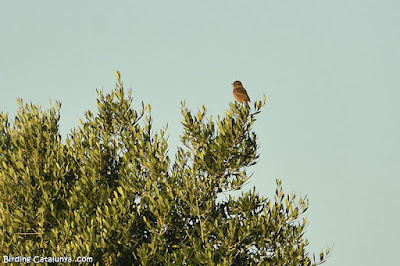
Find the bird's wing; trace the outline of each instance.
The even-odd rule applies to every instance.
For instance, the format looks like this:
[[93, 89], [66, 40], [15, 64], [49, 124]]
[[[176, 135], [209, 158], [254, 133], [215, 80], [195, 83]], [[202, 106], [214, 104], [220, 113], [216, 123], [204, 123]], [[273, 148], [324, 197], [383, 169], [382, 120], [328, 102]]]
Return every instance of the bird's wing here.
[[250, 99], [247, 93], [247, 92], [243, 87], [239, 87], [238, 89], [237, 87], [237, 91], [236, 89], [238, 95], [247, 101], [250, 101]]

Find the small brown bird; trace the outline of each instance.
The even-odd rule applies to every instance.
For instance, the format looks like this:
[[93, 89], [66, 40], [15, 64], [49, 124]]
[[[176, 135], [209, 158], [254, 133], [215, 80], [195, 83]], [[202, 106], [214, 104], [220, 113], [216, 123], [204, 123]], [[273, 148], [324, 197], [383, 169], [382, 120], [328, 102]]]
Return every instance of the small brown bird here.
[[247, 92], [240, 81], [236, 81], [232, 84], [233, 86], [233, 94], [236, 100], [241, 103], [246, 103], [247, 106], [249, 106], [248, 102], [250, 102], [250, 99], [247, 93]]

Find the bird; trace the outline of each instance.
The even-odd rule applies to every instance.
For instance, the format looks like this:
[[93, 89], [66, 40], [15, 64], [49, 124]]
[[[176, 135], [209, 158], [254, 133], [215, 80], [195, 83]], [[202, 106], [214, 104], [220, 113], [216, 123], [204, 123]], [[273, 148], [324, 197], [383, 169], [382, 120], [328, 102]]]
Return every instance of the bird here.
[[233, 87], [233, 94], [236, 100], [241, 103], [245, 103], [248, 107], [249, 106], [248, 102], [250, 102], [250, 99], [247, 93], [246, 89], [245, 89], [240, 81], [236, 81], [232, 83]]

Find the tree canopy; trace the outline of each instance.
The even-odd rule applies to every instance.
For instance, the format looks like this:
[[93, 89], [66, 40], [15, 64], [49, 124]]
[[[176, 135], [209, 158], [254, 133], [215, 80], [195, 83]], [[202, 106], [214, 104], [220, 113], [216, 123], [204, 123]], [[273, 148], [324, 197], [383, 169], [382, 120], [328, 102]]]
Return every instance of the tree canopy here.
[[[307, 241], [304, 236], [307, 219], [301, 215], [308, 209], [308, 199], [284, 193], [279, 180], [273, 200], [259, 195], [255, 188], [245, 192], [241, 190], [249, 177], [246, 170], [259, 161], [257, 137], [253, 129], [256, 118], [265, 104], [265, 99], [254, 102], [254, 111], [238, 103], [230, 103], [229, 110], [215, 121], [207, 115], [204, 105], [195, 115], [182, 102], [183, 128], [180, 144], [173, 160], [169, 156], [165, 129], [157, 131], [153, 130], [150, 106], [142, 103], [140, 110], [133, 110], [131, 90], [126, 93], [118, 71], [116, 88], [109, 93], [98, 91], [97, 112], [86, 111], [84, 121], [62, 141], [59, 125], [61, 103], [57, 102], [49, 110], [43, 111], [39, 105], [25, 104], [18, 98], [19, 109], [12, 124], [7, 114], [1, 113], [0, 120], [0, 231], [0, 254], [11, 256], [72, 257], [85, 256], [92, 257], [95, 265], [311, 265], [324, 262], [330, 250], [320, 253], [318, 262], [306, 251]], [[231, 191], [242, 191], [241, 195], [231, 196]]]

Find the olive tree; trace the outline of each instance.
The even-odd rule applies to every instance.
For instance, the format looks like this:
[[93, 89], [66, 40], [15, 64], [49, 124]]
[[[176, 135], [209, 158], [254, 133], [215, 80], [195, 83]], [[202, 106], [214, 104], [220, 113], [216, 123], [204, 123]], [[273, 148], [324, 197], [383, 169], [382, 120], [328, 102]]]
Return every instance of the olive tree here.
[[[118, 81], [115, 89], [108, 93], [98, 91], [97, 112], [86, 111], [84, 121], [63, 140], [59, 132], [60, 102], [44, 112], [38, 105], [26, 104], [18, 98], [20, 107], [12, 123], [4, 112], [0, 117], [0, 231], [0, 254], [12, 256], [70, 257], [87, 256], [93, 258], [93, 264], [102, 265], [312, 265], [324, 262], [330, 250], [321, 253], [318, 262], [306, 252], [307, 241], [304, 237], [307, 220], [303, 215], [308, 207], [308, 199], [284, 193], [278, 179], [276, 193], [272, 198], [260, 196], [254, 188], [243, 192], [243, 186], [249, 178], [247, 170], [259, 160], [257, 137], [253, 127], [257, 117], [265, 103], [265, 99], [254, 102], [254, 113], [245, 105], [231, 103], [224, 116], [215, 121], [207, 114], [204, 106], [194, 115], [182, 102], [183, 128], [181, 143], [173, 159], [169, 158], [165, 129], [153, 131], [150, 105], [142, 104], [138, 111], [132, 108], [133, 97], [130, 90], [126, 93], [118, 71], [116, 73]], [[236, 196], [232, 196], [232, 191], [242, 191]]]

